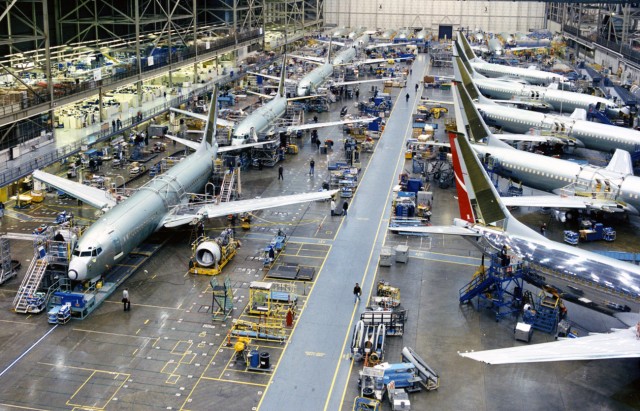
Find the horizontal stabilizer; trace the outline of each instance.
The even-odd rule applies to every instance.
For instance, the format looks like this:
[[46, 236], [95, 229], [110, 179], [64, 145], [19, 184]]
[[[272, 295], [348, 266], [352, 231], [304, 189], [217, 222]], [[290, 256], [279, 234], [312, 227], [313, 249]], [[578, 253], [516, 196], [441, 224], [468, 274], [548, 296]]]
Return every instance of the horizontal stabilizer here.
[[186, 146], [194, 150], [197, 150], [200, 145], [200, 144], [201, 143], [190, 140], [185, 139], [175, 136], [168, 134], [164, 135], [170, 139]]
[[627, 175], [634, 175], [633, 169], [632, 160], [629, 152], [625, 150], [616, 149], [612, 158], [606, 168], [606, 170], [610, 171], [617, 172]]
[[266, 198], [259, 198], [221, 203], [219, 204], [208, 204], [201, 207], [195, 214], [185, 215], [171, 215], [166, 218], [163, 225], [168, 228], [193, 223], [206, 218], [212, 218], [253, 211], [301, 203], [328, 199], [335, 194], [338, 190], [331, 190], [329, 191], [323, 191], [282, 196]]
[[116, 201], [105, 191], [60, 177], [40, 170], [33, 171], [33, 178], [44, 183], [49, 186], [61, 191], [96, 208], [102, 210], [110, 208], [116, 205]]
[[[196, 113], [175, 108], [172, 107], [170, 110], [174, 112], [205, 121], [205, 122], [209, 120], [209, 115], [205, 114]], [[227, 120], [222, 119], [218, 118], [216, 122], [217, 126], [229, 127], [233, 127], [234, 123]]]
[[554, 342], [475, 352], [459, 353], [459, 355], [489, 364], [502, 364], [583, 360], [589, 360], [623, 358], [640, 358], [640, 344], [636, 335], [635, 326], [628, 329], [616, 330], [607, 334], [598, 334], [577, 338], [572, 338]]

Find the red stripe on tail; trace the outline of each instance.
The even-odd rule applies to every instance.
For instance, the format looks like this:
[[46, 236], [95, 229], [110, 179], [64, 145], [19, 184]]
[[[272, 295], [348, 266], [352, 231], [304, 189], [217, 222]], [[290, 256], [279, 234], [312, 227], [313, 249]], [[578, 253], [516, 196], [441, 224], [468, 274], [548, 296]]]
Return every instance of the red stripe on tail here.
[[[458, 151], [457, 141], [458, 133], [453, 132], [449, 132], [450, 143], [454, 170], [455, 181], [457, 190], [460, 215], [462, 219], [475, 224], [475, 218], [472, 209], [464, 177], [463, 169]], [[461, 135], [463, 139], [465, 136]]]

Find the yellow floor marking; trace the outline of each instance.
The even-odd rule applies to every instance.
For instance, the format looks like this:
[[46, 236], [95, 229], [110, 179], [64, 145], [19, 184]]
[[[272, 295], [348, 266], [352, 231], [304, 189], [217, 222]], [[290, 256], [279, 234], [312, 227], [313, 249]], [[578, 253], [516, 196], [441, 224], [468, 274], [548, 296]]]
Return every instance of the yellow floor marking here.
[[180, 375], [172, 374], [165, 380], [166, 385], [167, 384], [176, 384], [180, 378]]
[[39, 409], [41, 408], [28, 407], [11, 404], [4, 403], [0, 403], [0, 406], [6, 406], [11, 408], [15, 408], [19, 409], [37, 411], [47, 411], [49, 410]]
[[216, 381], [233, 383], [238, 384], [254, 386], [265, 387], [267, 386], [267, 384], [263, 384], [247, 382], [232, 380], [227, 380], [218, 378], [208, 377], [201, 377], [201, 379], [206, 380]]

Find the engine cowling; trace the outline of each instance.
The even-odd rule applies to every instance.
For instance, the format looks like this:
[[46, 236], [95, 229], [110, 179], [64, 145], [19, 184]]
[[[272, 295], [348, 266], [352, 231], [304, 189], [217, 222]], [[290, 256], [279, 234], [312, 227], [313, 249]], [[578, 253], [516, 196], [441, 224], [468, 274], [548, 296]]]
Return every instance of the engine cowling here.
[[222, 255], [220, 247], [215, 241], [204, 241], [198, 245], [195, 253], [195, 257], [198, 264], [203, 267], [210, 267], [214, 266], [220, 262]]

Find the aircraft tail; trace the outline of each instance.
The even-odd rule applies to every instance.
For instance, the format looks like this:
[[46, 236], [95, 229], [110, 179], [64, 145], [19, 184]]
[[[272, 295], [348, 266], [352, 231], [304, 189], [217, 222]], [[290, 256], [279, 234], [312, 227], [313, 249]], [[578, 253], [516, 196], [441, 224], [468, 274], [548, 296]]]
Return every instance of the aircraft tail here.
[[473, 51], [465, 35], [460, 31], [458, 33], [458, 41], [453, 43], [457, 43], [459, 42], [462, 47], [463, 50], [465, 55], [469, 61], [483, 61], [483, 60], [477, 57]]
[[[461, 133], [450, 133], [451, 147], [454, 160], [454, 168], [459, 170], [456, 177], [464, 178], [467, 196], [461, 197], [459, 191], [459, 202], [462, 219], [467, 219], [471, 214], [476, 220], [486, 224], [496, 224], [503, 223], [506, 227], [510, 214], [502, 202], [497, 191], [483, 168], [465, 135]], [[459, 99], [457, 89], [453, 88], [454, 99]]]
[[[459, 56], [454, 55], [453, 60], [454, 58], [454, 77], [456, 81], [461, 81], [464, 85], [472, 100], [476, 100], [480, 103], [485, 104], [497, 104], [489, 99], [482, 95], [472, 79], [468, 67], [470, 67], [468, 60], [466, 65], [464, 58]], [[458, 47], [456, 43], [456, 48]]]
[[457, 124], [461, 125], [470, 140], [477, 143], [486, 140], [487, 144], [506, 148], [513, 148], [495, 137], [489, 129], [471, 99], [467, 86], [462, 82], [455, 82], [454, 87], [458, 93], [460, 98], [460, 102], [454, 100], [454, 106], [456, 106], [456, 115], [459, 110], [462, 116], [461, 119], [457, 120]]
[[217, 102], [218, 94], [218, 87], [215, 85], [212, 95], [209, 111], [209, 115], [205, 129], [203, 138], [198, 150], [206, 150], [209, 144], [214, 147], [217, 147], [216, 133], [217, 127], [218, 106]]
[[286, 67], [287, 57], [286, 52], [283, 56], [283, 60], [281, 70], [280, 82], [278, 88], [278, 96], [283, 97], [285, 97], [285, 89]]

